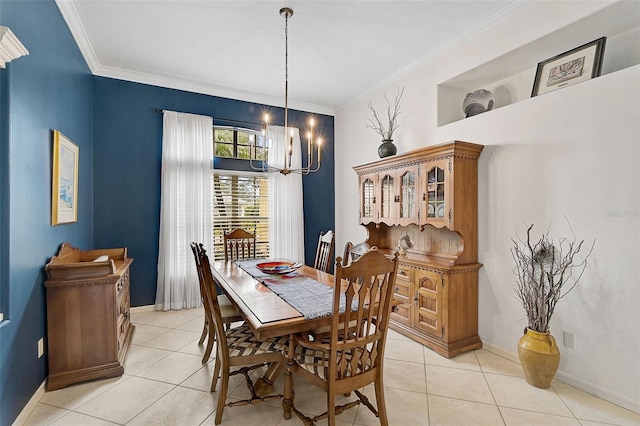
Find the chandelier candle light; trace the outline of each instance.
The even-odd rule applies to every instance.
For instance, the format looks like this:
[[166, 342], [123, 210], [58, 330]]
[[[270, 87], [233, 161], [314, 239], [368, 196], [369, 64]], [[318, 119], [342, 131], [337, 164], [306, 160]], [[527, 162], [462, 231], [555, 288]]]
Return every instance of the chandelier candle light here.
[[[293, 14], [293, 9], [284, 6], [279, 12], [281, 16], [285, 18], [285, 90], [284, 119], [285, 135], [290, 133], [288, 145], [288, 149], [284, 149], [284, 161], [282, 169], [268, 164], [268, 160], [264, 159], [260, 167], [254, 166], [252, 156], [250, 162], [252, 169], [264, 172], [278, 172], [284, 175], [295, 173], [304, 175], [319, 171], [321, 162], [321, 147], [322, 141], [319, 137], [315, 142], [314, 139], [313, 128], [315, 123], [313, 117], [309, 121], [309, 125], [310, 129], [307, 133], [307, 163], [306, 167], [296, 168], [292, 168], [293, 141], [294, 129], [289, 132], [288, 121], [288, 20]], [[262, 133], [263, 137], [263, 144], [267, 139], [269, 120], [269, 115], [265, 113]], [[317, 146], [317, 164], [314, 168], [314, 145]], [[257, 141], [254, 140], [254, 148], [257, 153]]]

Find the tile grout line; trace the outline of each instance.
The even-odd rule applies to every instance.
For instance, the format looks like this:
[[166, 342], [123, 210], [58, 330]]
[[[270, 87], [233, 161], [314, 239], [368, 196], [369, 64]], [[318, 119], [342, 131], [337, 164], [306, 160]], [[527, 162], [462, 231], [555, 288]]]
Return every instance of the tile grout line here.
[[474, 356], [476, 359], [480, 368], [481, 373], [489, 391], [494, 402], [494, 404], [497, 410], [504, 425], [506, 425], [506, 421], [502, 412], [499, 405], [498, 404], [493, 391], [490, 385], [485, 372], [481, 361], [478, 357], [476, 351], [474, 351]]
[[428, 365], [426, 361], [426, 356], [425, 351], [429, 349], [423, 344], [422, 353], [422, 358], [424, 369], [424, 375], [426, 395], [427, 422], [428, 426], [431, 422], [431, 412], [429, 404], [429, 395], [428, 376], [427, 378], [428, 372]]
[[583, 424], [574, 412], [568, 405], [557, 390], [552, 383], [551, 388], [553, 391], [562, 402], [562, 403], [568, 410], [577, 421], [581, 424]]

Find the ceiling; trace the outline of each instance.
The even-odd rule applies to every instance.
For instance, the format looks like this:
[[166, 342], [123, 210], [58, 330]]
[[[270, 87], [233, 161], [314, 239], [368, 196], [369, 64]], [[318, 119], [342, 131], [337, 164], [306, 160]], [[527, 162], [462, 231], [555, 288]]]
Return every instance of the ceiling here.
[[279, 15], [280, 7], [291, 7], [295, 13], [289, 20], [289, 107], [319, 113], [332, 114], [343, 105], [362, 98], [477, 34], [523, 7], [527, 3], [506, 0], [446, 1], [309, 1], [125, 0], [55, 0], [93, 74], [166, 87], [284, 107], [285, 53], [284, 18]]

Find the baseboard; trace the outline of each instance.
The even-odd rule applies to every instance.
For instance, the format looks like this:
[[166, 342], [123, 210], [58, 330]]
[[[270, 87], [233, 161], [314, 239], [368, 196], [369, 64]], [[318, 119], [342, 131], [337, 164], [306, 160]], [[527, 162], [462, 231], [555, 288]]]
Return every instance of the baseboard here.
[[155, 305], [145, 305], [143, 306], [131, 307], [130, 310], [131, 313], [137, 313], [141, 312], [152, 311], [156, 310], [155, 307]]
[[[556, 373], [555, 379], [561, 382], [593, 395], [607, 401], [634, 412], [640, 414], [640, 402], [599, 387], [560, 370]], [[519, 364], [520, 362], [517, 353], [508, 351], [503, 348], [497, 346], [483, 341], [483, 348], [497, 355], [510, 360]]]
[[33, 395], [12, 424], [12, 426], [17, 426], [24, 425], [44, 394], [45, 392], [46, 378]]
[[483, 341], [483, 348], [495, 354], [514, 362], [520, 364], [520, 361], [516, 353], [505, 350], [505, 349], [487, 342]]
[[[165, 311], [164, 306], [165, 305], [158, 304], [156, 305], [148, 305], [133, 307], [129, 308], [132, 313], [140, 312], [153, 311]], [[203, 305], [201, 303], [198, 307]]]
[[585, 381], [559, 370], [554, 378], [561, 382], [569, 385], [605, 400], [636, 413], [640, 414], [640, 401], [634, 401], [626, 397], [594, 385], [591, 383]]

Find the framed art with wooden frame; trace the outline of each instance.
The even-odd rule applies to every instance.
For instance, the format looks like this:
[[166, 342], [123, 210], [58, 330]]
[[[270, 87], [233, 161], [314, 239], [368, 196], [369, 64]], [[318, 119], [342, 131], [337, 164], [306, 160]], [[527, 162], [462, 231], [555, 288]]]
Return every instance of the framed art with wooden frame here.
[[79, 147], [72, 142], [59, 131], [54, 129], [53, 152], [52, 195], [52, 226], [77, 221], [78, 199], [78, 178], [79, 156]]
[[543, 61], [538, 64], [531, 97], [549, 92], [600, 76], [602, 66], [606, 37], [603, 37]]

